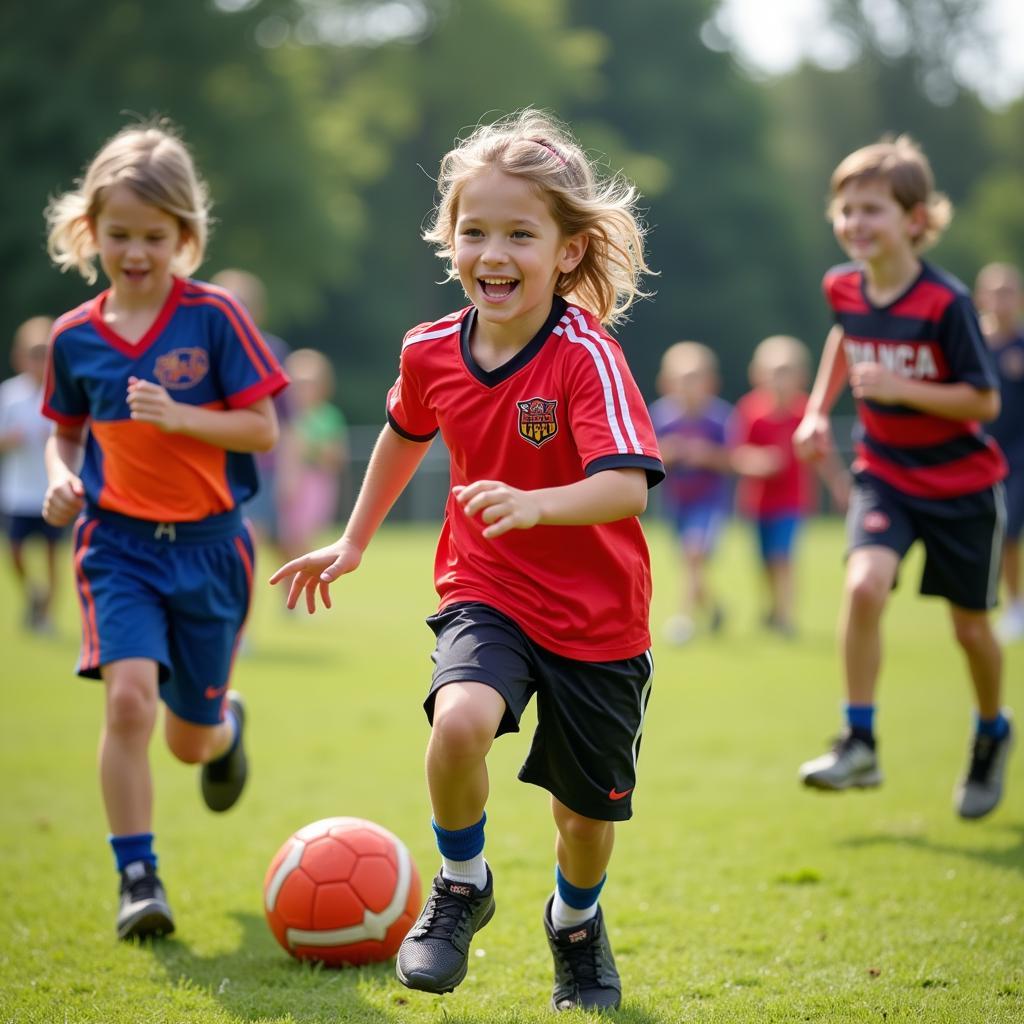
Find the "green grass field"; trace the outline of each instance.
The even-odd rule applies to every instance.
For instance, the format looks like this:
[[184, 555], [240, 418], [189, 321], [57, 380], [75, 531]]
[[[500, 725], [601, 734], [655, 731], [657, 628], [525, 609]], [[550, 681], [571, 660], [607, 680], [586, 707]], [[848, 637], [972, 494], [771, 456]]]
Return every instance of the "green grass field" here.
[[[1024, 1020], [1024, 751], [1011, 763], [1009, 795], [990, 820], [966, 825], [952, 814], [950, 790], [965, 761], [970, 720], [966, 673], [942, 603], [915, 596], [920, 561], [911, 557], [887, 618], [879, 728], [886, 784], [880, 791], [830, 796], [800, 790], [796, 765], [819, 752], [837, 727], [840, 692], [833, 635], [841, 577], [841, 527], [825, 522], [808, 531], [801, 555], [801, 637], [790, 643], [758, 628], [758, 588], [748, 536], [739, 527], [729, 534], [715, 569], [731, 613], [725, 634], [673, 650], [655, 641], [656, 674], [632, 822], [621, 827], [603, 902], [625, 987], [621, 1021], [1007, 1022]], [[553, 833], [545, 794], [514, 779], [529, 733], [503, 738], [492, 751], [487, 856], [495, 871], [498, 915], [476, 939], [468, 979], [454, 994], [439, 998], [406, 991], [388, 964], [356, 970], [317, 970], [293, 961], [277, 946], [263, 920], [261, 886], [268, 860], [294, 828], [327, 815], [374, 818], [404, 838], [427, 881], [437, 868], [421, 762], [428, 732], [419, 704], [429, 678], [432, 527], [382, 531], [357, 574], [334, 587], [335, 610], [325, 615], [286, 614], [270, 589], [261, 588], [235, 681], [250, 705], [251, 787], [235, 810], [219, 818], [201, 806], [196, 775], [154, 742], [157, 850], [179, 928], [172, 939], [150, 945], [118, 944], [113, 933], [116, 887], [94, 766], [103, 703], [97, 686], [73, 678], [78, 625], [68, 573], [56, 639], [22, 634], [12, 580], [0, 572], [0, 778], [0, 1020], [7, 1022], [514, 1022], [549, 1021], [551, 964], [539, 921], [553, 881]], [[655, 566], [655, 629], [671, 611], [677, 580], [669, 537], [656, 523], [649, 529]], [[1008, 701], [1024, 721], [1024, 646], [1007, 656]]]

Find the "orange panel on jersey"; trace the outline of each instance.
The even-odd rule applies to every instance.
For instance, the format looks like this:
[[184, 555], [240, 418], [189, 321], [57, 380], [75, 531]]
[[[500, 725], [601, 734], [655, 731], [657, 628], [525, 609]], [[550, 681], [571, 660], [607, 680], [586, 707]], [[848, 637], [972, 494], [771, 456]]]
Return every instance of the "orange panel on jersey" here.
[[102, 468], [104, 483], [99, 500], [100, 507], [126, 515], [159, 522], [192, 521], [230, 510], [235, 505], [226, 476], [226, 452], [205, 442], [178, 434], [166, 434], [153, 425], [130, 420], [92, 421], [90, 428], [103, 454]]

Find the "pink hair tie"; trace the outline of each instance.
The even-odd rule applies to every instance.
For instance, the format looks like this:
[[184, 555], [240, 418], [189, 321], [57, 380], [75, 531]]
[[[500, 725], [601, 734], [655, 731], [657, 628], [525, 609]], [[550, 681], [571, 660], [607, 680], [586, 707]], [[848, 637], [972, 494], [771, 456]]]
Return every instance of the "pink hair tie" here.
[[529, 140], [549, 151], [564, 167], [567, 163], [565, 159], [552, 145], [540, 139], [531, 139]]

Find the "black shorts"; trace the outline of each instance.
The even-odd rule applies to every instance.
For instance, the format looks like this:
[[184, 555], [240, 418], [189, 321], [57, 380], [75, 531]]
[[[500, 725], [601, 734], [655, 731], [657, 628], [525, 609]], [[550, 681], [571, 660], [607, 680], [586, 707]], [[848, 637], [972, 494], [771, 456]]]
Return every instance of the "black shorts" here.
[[636, 767], [653, 674], [653, 661], [649, 651], [631, 658], [606, 662], [585, 662], [560, 656], [537, 645], [507, 616], [482, 603], [464, 603], [447, 608], [426, 620], [438, 639], [432, 657], [436, 667], [424, 708], [431, 723], [436, 692], [450, 682], [477, 682], [490, 686], [501, 695], [507, 708], [495, 735], [519, 731], [519, 721], [531, 697], [536, 693], [538, 722], [530, 750], [518, 779], [540, 786], [578, 814], [600, 820], [626, 820], [632, 816], [631, 798], [636, 782]]
[[53, 526], [45, 521], [41, 515], [27, 515], [11, 514], [6, 517], [4, 526], [12, 545], [19, 545], [31, 537], [36, 536], [40, 537], [48, 544], [55, 544], [63, 538], [65, 531], [63, 527]]
[[920, 588], [922, 594], [944, 597], [958, 607], [980, 611], [990, 609], [996, 605], [1002, 546], [1006, 516], [1002, 484], [972, 494], [946, 499], [925, 499], [905, 494], [869, 473], [856, 474], [847, 517], [848, 550], [877, 545], [891, 549], [902, 559], [914, 541], [919, 539], [924, 543], [926, 558]]

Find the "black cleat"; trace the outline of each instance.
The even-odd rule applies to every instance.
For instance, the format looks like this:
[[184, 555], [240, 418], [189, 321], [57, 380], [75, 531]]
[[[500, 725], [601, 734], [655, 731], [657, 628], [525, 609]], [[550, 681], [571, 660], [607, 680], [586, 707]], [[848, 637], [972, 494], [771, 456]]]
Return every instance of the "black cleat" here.
[[121, 873], [120, 894], [120, 905], [117, 921], [117, 934], [119, 939], [130, 939], [171, 934], [175, 927], [164, 889], [153, 864], [148, 861], [139, 860], [128, 864]]
[[621, 998], [621, 983], [599, 905], [595, 917], [581, 925], [558, 930], [554, 928], [551, 916], [553, 895], [545, 906], [544, 925], [555, 968], [552, 1007], [556, 1012], [577, 1008], [598, 1011], [619, 1009]]
[[993, 811], [1001, 800], [1008, 759], [1014, 743], [1014, 730], [1009, 711], [1003, 711], [1009, 723], [1007, 731], [1001, 739], [977, 733], [973, 739], [967, 772], [954, 791], [954, 801], [957, 812], [961, 818], [972, 820], [981, 818]]
[[245, 706], [241, 697], [236, 691], [228, 691], [228, 702], [238, 722], [238, 734], [236, 742], [231, 750], [219, 758], [204, 765], [201, 772], [201, 792], [206, 805], [215, 812], [222, 812], [231, 808], [239, 799], [247, 780], [248, 767], [244, 744]]
[[485, 889], [467, 883], [450, 881], [439, 873], [433, 880], [431, 892], [419, 917], [401, 944], [396, 960], [396, 973], [402, 984], [409, 988], [439, 994], [452, 991], [466, 976], [471, 938], [490, 921], [495, 911], [492, 874], [488, 866]]

